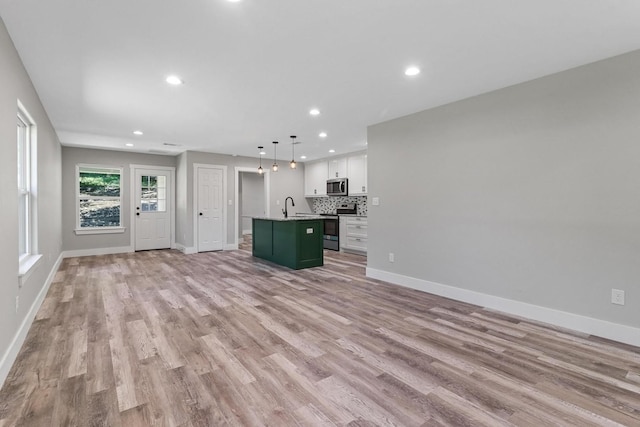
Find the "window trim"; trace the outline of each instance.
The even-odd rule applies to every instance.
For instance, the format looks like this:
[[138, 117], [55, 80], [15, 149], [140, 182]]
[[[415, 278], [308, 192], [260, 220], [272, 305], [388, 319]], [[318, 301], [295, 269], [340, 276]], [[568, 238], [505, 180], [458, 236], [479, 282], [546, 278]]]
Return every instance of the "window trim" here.
[[[74, 230], [76, 235], [118, 234], [119, 233], [124, 233], [126, 229], [123, 225], [123, 196], [124, 184], [123, 167], [92, 164], [76, 163], [75, 180], [75, 208], [76, 226]], [[90, 227], [80, 227], [80, 173], [81, 169], [93, 169], [97, 171], [101, 170], [108, 171], [118, 171], [120, 178], [120, 193], [119, 197], [109, 196], [100, 199], [120, 200], [120, 226]]]
[[[35, 121], [21, 102], [17, 99], [17, 119], [25, 125], [24, 150], [27, 152], [24, 160], [25, 178], [24, 188], [18, 187], [19, 196], [26, 195], [27, 197], [25, 233], [25, 253], [20, 253], [20, 247], [18, 253], [18, 267], [19, 288], [25, 283], [40, 263], [42, 256], [39, 252], [38, 239], [38, 209], [37, 166], [37, 125]], [[19, 240], [24, 237], [19, 235]]]

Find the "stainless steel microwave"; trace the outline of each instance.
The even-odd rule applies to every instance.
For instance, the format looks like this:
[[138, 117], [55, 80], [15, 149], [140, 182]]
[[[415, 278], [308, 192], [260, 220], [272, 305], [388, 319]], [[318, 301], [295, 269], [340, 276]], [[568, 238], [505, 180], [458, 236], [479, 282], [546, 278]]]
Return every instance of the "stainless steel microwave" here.
[[348, 178], [338, 178], [334, 179], [327, 180], [327, 196], [348, 196]]

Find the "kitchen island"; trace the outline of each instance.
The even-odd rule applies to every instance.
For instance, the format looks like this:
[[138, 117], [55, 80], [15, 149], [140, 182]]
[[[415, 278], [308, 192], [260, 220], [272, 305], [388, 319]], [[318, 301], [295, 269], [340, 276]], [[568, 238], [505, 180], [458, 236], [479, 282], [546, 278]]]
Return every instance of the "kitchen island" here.
[[319, 266], [323, 266], [323, 218], [319, 216], [295, 217], [285, 218], [276, 218], [256, 217], [252, 219], [252, 253], [254, 257], [260, 258], [294, 269], [300, 269]]

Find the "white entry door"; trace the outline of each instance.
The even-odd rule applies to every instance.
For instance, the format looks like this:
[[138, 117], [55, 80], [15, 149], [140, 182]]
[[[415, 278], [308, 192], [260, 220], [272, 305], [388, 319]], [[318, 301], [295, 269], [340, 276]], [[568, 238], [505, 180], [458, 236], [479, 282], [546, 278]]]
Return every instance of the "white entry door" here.
[[134, 183], [135, 187], [135, 250], [163, 249], [171, 246], [171, 181], [171, 173], [166, 170], [142, 169], [135, 169]]
[[224, 245], [224, 219], [223, 170], [218, 168], [198, 167], [197, 172], [197, 248], [198, 252], [222, 250]]

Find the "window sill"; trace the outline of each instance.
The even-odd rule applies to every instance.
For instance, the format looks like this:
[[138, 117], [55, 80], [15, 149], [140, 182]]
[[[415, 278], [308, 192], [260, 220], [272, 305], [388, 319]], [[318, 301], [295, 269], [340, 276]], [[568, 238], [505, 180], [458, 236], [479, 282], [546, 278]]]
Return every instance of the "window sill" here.
[[126, 229], [125, 227], [106, 227], [102, 228], [75, 228], [75, 235], [83, 235], [104, 234], [109, 234], [124, 233]]
[[35, 271], [37, 266], [42, 258], [41, 254], [36, 255], [28, 255], [23, 257], [19, 262], [19, 270], [18, 274], [19, 278], [19, 285], [20, 287], [27, 281], [31, 274]]

